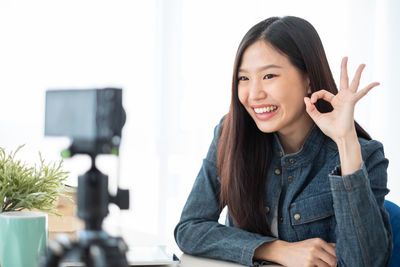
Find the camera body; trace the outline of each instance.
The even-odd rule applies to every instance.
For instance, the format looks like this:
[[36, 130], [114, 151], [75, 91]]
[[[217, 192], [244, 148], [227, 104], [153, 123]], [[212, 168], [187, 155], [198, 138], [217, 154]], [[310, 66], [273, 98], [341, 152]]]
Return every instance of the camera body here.
[[92, 155], [105, 154], [118, 154], [121, 137], [122, 128], [126, 120], [126, 115], [122, 105], [122, 89], [114, 88], [106, 88], [102, 89], [64, 90], [47, 90], [46, 95], [45, 124], [45, 136], [67, 136], [73, 141], [70, 149], [71, 156], [79, 153]]

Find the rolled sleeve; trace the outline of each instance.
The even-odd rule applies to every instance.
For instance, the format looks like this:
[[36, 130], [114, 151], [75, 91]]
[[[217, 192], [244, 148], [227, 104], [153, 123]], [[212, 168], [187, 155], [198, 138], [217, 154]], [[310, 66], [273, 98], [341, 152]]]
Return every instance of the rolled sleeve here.
[[331, 189], [337, 226], [335, 231], [337, 240], [336, 252], [338, 260], [338, 266], [386, 266], [390, 258], [392, 247], [392, 241], [391, 230], [388, 215], [384, 207], [384, 197], [389, 191], [386, 186], [387, 182], [387, 171], [388, 161], [384, 156], [382, 145], [376, 141], [370, 141], [362, 146], [363, 161], [360, 168], [352, 174], [341, 176], [340, 166], [336, 167], [329, 175]]
[[362, 162], [361, 168], [353, 173], [348, 175], [342, 176], [341, 175], [341, 170], [340, 166], [338, 166], [334, 169], [330, 175], [330, 179], [331, 189], [333, 191], [340, 191], [344, 190], [347, 191], [351, 191], [362, 186], [368, 181], [366, 177], [368, 177], [368, 173], [364, 162]]
[[254, 260], [254, 254], [256, 249], [264, 243], [269, 242], [271, 242], [277, 240], [277, 238], [264, 236], [257, 236], [259, 237], [251, 241], [246, 244], [243, 249], [241, 260], [241, 264], [243, 264], [247, 266], [260, 266], [270, 262], [264, 261], [262, 261]]

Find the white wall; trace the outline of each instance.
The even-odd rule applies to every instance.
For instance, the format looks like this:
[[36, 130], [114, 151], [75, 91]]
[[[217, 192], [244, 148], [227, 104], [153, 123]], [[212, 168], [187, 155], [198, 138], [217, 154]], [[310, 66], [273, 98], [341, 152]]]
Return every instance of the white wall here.
[[[43, 138], [44, 92], [50, 88], [84, 88], [116, 86], [124, 88], [124, 104], [128, 118], [124, 128], [120, 164], [120, 181], [123, 187], [131, 188], [132, 210], [121, 214], [113, 208], [107, 225], [118, 223], [121, 228], [133, 229], [156, 235], [161, 243], [173, 243], [172, 232], [212, 138], [213, 128], [229, 108], [231, 77], [234, 56], [241, 38], [252, 25], [270, 16], [294, 15], [306, 18], [315, 26], [323, 41], [334, 76], [338, 81], [340, 60], [344, 56], [350, 56], [349, 69], [351, 76], [359, 63], [367, 63], [361, 85], [374, 81], [381, 81], [381, 86], [375, 89], [357, 105], [356, 119], [377, 139], [384, 143], [387, 156], [390, 160], [389, 175], [390, 199], [400, 204], [400, 172], [398, 151], [399, 147], [396, 137], [399, 125], [396, 117], [397, 75], [396, 65], [400, 56], [397, 50], [400, 46], [399, 19], [400, 4], [397, 0], [387, 1], [310, 1], [223, 0], [219, 1], [205, 0], [201, 1], [183, 0], [56, 1], [52, 0], [24, 1], [1, 0], [0, 5], [0, 146], [13, 150], [20, 144], [26, 144], [20, 155], [29, 162], [38, 160], [37, 151], [41, 150], [47, 159], [58, 159], [58, 152], [67, 145], [69, 141]], [[76, 175], [84, 172], [88, 162], [79, 157], [66, 162], [66, 168], [72, 171], [70, 183], [76, 183]], [[104, 157], [98, 161], [101, 169], [110, 174], [111, 182], [115, 186], [117, 162], [114, 157]]]
[[400, 120], [398, 117], [399, 111], [398, 111], [400, 95], [398, 78], [399, 74], [398, 64], [400, 61], [400, 55], [399, 51], [400, 43], [400, 2], [395, 0], [387, 0], [385, 1], [377, 1], [375, 30], [374, 65], [374, 79], [380, 80], [382, 84], [375, 94], [371, 99], [369, 109], [371, 114], [368, 127], [369, 131], [383, 142], [387, 158], [389, 159], [388, 177], [388, 186], [391, 191], [387, 198], [399, 204], [400, 200], [400, 143], [398, 139], [400, 131]]

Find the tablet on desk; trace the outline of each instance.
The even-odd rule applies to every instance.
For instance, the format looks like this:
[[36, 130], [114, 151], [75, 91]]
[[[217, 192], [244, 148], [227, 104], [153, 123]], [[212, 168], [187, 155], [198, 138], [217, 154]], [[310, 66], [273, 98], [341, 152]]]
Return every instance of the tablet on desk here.
[[[179, 262], [179, 258], [173, 253], [168, 253], [165, 246], [130, 246], [126, 256], [127, 256], [128, 266], [161, 266], [165, 265], [172, 266], [178, 266]], [[73, 260], [65, 259], [59, 266], [66, 267], [81, 267], [86, 265], [81, 262], [73, 261]]]
[[165, 246], [131, 246], [127, 254], [127, 258], [129, 266], [141, 266], [145, 265], [149, 266], [156, 265], [167, 265], [174, 266], [178, 264], [179, 260], [176, 255], [172, 253], [168, 253]]

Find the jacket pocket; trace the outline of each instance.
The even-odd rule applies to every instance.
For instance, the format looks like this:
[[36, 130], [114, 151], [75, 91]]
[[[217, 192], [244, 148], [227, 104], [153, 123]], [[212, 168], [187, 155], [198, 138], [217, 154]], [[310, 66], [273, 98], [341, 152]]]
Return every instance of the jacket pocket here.
[[334, 230], [336, 223], [334, 215], [334, 209], [332, 196], [331, 192], [327, 192], [318, 195], [309, 197], [295, 202], [290, 205], [290, 216], [291, 224], [296, 233], [298, 240], [301, 240], [318, 237], [322, 238], [328, 242], [334, 242], [335, 237]]

